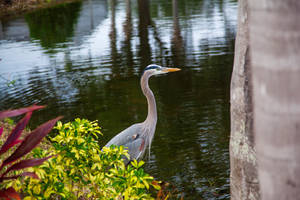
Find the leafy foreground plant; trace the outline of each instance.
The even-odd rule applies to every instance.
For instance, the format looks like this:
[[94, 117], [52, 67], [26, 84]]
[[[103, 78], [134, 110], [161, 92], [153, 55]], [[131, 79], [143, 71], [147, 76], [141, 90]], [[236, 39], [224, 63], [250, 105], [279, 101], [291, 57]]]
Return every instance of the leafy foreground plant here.
[[33, 167], [29, 169], [40, 177], [40, 181], [30, 177], [25, 179], [24, 183], [17, 186], [27, 195], [25, 199], [74, 199], [153, 199], [149, 191], [150, 188], [160, 189], [158, 183], [141, 168], [144, 163], [143, 161], [138, 162], [134, 160], [131, 165], [125, 166], [123, 160], [124, 156], [129, 157], [128, 153], [122, 146], [118, 147], [116, 146], [108, 148], [105, 147], [101, 150], [97, 141], [100, 134], [100, 129], [96, 121], [91, 122], [84, 119], [76, 119], [76, 121], [63, 124], [60, 121], [55, 128], [59, 133], [51, 140], [53, 145], [47, 149], [38, 148], [33, 151], [35, 158], [41, 158], [47, 155], [57, 155], [41, 165], [37, 167]]
[[[33, 111], [43, 108], [45, 106], [39, 106], [35, 105], [30, 107], [13, 110], [9, 110], [0, 112], [0, 119], [17, 116], [26, 113], [25, 117], [19, 121], [13, 130], [12, 130], [7, 139], [2, 145], [0, 149], [1, 162], [0, 169], [0, 199], [20, 199], [19, 195], [12, 186], [16, 182], [19, 177], [26, 176], [33, 177], [31, 178], [36, 179], [39, 177], [33, 172], [23, 172], [22, 169], [42, 164], [46, 160], [50, 158], [51, 156], [39, 159], [26, 159], [18, 161], [31, 151], [34, 147], [38, 145], [43, 138], [49, 133], [60, 117], [49, 121], [43, 124], [37, 128], [29, 134], [22, 141], [20, 138], [23, 131], [30, 119]], [[0, 137], [3, 132], [3, 126], [0, 130]], [[16, 148], [15, 146], [19, 144]], [[10, 153], [13, 151], [12, 155]]]

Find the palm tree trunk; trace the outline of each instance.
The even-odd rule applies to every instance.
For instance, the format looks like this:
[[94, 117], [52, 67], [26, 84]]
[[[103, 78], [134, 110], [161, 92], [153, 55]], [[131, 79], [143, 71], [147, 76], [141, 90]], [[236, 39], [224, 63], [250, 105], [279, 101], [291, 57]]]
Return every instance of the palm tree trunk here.
[[250, 13], [249, 24], [250, 31], [251, 61], [253, 76], [252, 80], [253, 84], [254, 126], [258, 163], [258, 171], [262, 200], [291, 199], [300, 199], [300, 0], [249, 0]]
[[231, 83], [231, 127], [230, 150], [230, 158], [231, 172], [230, 176], [231, 192], [231, 200], [250, 200], [260, 199], [257, 175], [257, 169], [256, 152], [254, 146], [253, 119], [252, 112], [252, 94], [250, 70], [249, 53], [248, 19], [248, 5], [247, 0], [239, 0], [238, 19], [238, 26], [237, 35], [235, 43], [235, 52], [234, 65]]

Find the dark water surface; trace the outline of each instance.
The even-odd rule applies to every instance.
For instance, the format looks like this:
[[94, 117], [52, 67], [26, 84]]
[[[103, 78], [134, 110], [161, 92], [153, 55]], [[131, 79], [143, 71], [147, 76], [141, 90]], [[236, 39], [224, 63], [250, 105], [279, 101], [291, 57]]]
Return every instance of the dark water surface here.
[[[156, 97], [158, 109], [158, 122], [150, 159], [146, 165], [146, 171], [160, 180], [164, 180], [176, 186], [179, 191], [184, 194], [184, 199], [229, 199], [229, 89], [233, 58], [237, 2], [230, 0], [130, 0], [89, 0], [67, 4], [34, 12], [13, 20], [0, 21], [0, 110], [31, 105], [35, 103], [49, 106], [44, 110], [34, 113], [33, 126], [60, 115], [65, 115], [64, 121], [69, 121], [77, 117], [100, 121], [104, 135], [103, 144], [116, 134], [130, 125], [144, 120], [147, 112], [146, 100], [140, 89], [139, 78], [146, 65], [154, 63], [170, 67], [181, 67], [182, 71], [158, 77], [151, 78], [150, 85]], [[15, 84], [8, 84], [11, 80]]]

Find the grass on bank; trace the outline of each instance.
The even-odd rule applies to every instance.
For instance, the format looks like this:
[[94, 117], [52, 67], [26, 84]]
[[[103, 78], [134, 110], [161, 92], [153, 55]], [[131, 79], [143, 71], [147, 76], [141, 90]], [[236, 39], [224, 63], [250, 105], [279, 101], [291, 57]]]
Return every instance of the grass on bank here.
[[38, 9], [45, 8], [64, 3], [78, 1], [80, 0], [0, 0], [0, 19], [4, 19], [16, 16], [24, 13], [31, 12]]

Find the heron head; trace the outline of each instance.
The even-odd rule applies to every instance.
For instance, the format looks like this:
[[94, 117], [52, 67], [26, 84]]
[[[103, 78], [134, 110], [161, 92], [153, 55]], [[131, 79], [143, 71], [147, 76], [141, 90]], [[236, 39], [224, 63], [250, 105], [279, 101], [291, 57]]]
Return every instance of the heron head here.
[[149, 65], [145, 68], [144, 73], [147, 72], [151, 74], [152, 75], [165, 74], [171, 72], [175, 72], [180, 70], [182, 69], [176, 68], [171, 68], [163, 67], [155, 64], [151, 64]]

